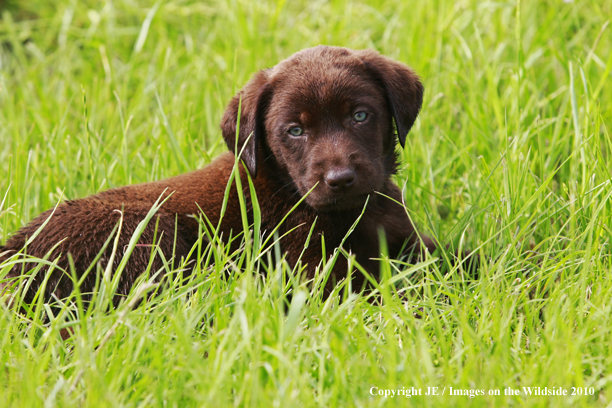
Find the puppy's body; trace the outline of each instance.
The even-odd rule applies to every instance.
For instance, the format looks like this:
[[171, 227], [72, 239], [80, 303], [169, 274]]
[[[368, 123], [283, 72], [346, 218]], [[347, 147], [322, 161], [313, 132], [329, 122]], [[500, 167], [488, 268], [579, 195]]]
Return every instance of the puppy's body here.
[[[229, 104], [222, 122], [223, 135], [231, 151], [241, 151], [245, 167], [240, 172], [245, 195], [249, 199], [246, 171], [251, 173], [260, 206], [264, 234], [272, 231], [305, 194], [305, 200], [288, 217], [280, 229], [281, 233], [297, 228], [280, 243], [289, 262], [295, 264], [300, 256], [311, 276], [321, 260], [321, 240], [323, 236], [329, 253], [338, 246], [360, 214], [367, 199], [368, 205], [359, 223], [344, 245], [371, 274], [378, 276], [378, 263], [372, 259], [379, 256], [378, 230], [384, 230], [390, 256], [398, 255], [402, 248], [418, 252], [426, 247], [432, 252], [435, 248], [430, 239], [417, 234], [403, 207], [394, 201], [402, 202], [401, 193], [390, 179], [396, 168], [394, 119], [401, 145], [420, 110], [422, 87], [416, 76], [405, 66], [370, 51], [356, 51], [332, 47], [317, 47], [298, 53], [269, 70], [260, 71]], [[123, 226], [119, 244], [120, 252], [127, 244], [133, 231], [160, 195], [172, 193], [145, 230], [122, 276], [118, 292], [125, 294], [149, 263], [156, 222], [160, 248], [166, 257], [185, 258], [199, 238], [197, 217], [201, 210], [214, 226], [218, 223], [226, 187], [235, 162], [234, 154], [226, 153], [201, 170], [160, 181], [109, 190], [90, 197], [61, 204], [43, 230], [27, 248], [27, 254], [43, 257], [60, 241], [49, 260], [59, 257], [58, 266], [68, 271], [68, 252], [72, 256], [77, 273], [83, 273], [91, 264], [123, 213]], [[225, 239], [243, 231], [237, 190], [233, 186], [220, 229]], [[4, 249], [0, 248], [0, 262], [23, 248], [27, 240], [49, 215], [49, 211], [42, 214], [8, 240]], [[71, 282], [56, 269], [47, 283], [47, 295], [67, 296], [73, 288]], [[338, 260], [330, 284], [347, 276], [346, 262]], [[95, 286], [95, 274], [90, 274], [81, 287], [81, 292], [90, 292]], [[15, 277], [30, 269], [33, 264], [15, 265], [9, 275]], [[40, 273], [25, 300], [29, 300], [44, 278]], [[110, 260], [111, 244], [101, 258], [102, 267]], [[316, 219], [316, 223], [308, 249], [303, 246]], [[354, 286], [357, 290], [365, 279], [356, 272]], [[158, 256], [152, 266], [156, 270], [163, 266]], [[115, 267], [122, 257], [114, 258]]]

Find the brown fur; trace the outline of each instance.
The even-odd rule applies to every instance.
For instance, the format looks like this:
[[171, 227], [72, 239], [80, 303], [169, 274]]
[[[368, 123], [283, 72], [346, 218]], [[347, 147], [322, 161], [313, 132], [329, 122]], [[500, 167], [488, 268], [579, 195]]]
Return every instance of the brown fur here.
[[[370, 50], [358, 51], [341, 48], [320, 46], [299, 52], [270, 69], [258, 72], [229, 103], [221, 124], [223, 135], [231, 151], [243, 151], [241, 159], [252, 176], [261, 208], [263, 231], [270, 232], [308, 191], [313, 190], [280, 228], [280, 234], [297, 227], [281, 244], [289, 262], [295, 264], [302, 252], [312, 224], [317, 219], [311, 241], [302, 258], [311, 277], [321, 260], [321, 240], [324, 236], [328, 253], [340, 245], [348, 230], [358, 217], [369, 195], [368, 206], [361, 220], [344, 245], [372, 275], [378, 276], [378, 262], [372, 259], [379, 257], [378, 229], [384, 229], [390, 255], [398, 256], [403, 248], [422, 251], [422, 242], [429, 251], [436, 249], [431, 240], [417, 234], [403, 207], [382, 195], [402, 202], [401, 192], [390, 178], [396, 169], [394, 120], [399, 141], [402, 145], [418, 114], [422, 101], [423, 87], [412, 69]], [[165, 180], [113, 189], [89, 197], [60, 204], [46, 227], [27, 249], [29, 255], [43, 257], [61, 240], [50, 259], [59, 258], [58, 265], [68, 271], [68, 252], [73, 257], [77, 273], [83, 273], [90, 265], [120, 218], [120, 210], [125, 216], [119, 246], [121, 255], [134, 230], [160, 195], [173, 193], [146, 228], [139, 242], [144, 245], [152, 244], [156, 221], [160, 247], [166, 257], [185, 258], [198, 239], [198, 224], [192, 216], [200, 213], [199, 207], [215, 226], [218, 222], [226, 186], [235, 161], [233, 153], [225, 153], [203, 169]], [[149, 246], [137, 246], [121, 278], [119, 292], [125, 294], [139, 275], [146, 269], [152, 251]], [[27, 239], [51, 214], [47, 210], [10, 238], [2, 251], [7, 251], [0, 261], [23, 248]], [[243, 230], [236, 189], [232, 188], [221, 229], [224, 238]], [[72, 290], [72, 282], [56, 270], [48, 281], [47, 295], [67, 296]], [[339, 259], [333, 270], [329, 285], [347, 276], [347, 263]], [[82, 284], [81, 293], [94, 290], [96, 274], [92, 273]], [[13, 267], [9, 276], [16, 277], [31, 268], [33, 263]], [[25, 300], [30, 300], [43, 278], [40, 273]], [[294, 137], [287, 131], [296, 125], [304, 129], [304, 135]], [[362, 274], [354, 273], [354, 288], [359, 289], [364, 282]], [[111, 254], [111, 244], [102, 256], [101, 263], [104, 268]], [[359, 122], [353, 117], [356, 112], [367, 112], [366, 120]], [[235, 140], [239, 104], [241, 111], [238, 141]], [[242, 186], [248, 186], [245, 171], [241, 168]], [[161, 260], [157, 256], [153, 268], [162, 268]]]

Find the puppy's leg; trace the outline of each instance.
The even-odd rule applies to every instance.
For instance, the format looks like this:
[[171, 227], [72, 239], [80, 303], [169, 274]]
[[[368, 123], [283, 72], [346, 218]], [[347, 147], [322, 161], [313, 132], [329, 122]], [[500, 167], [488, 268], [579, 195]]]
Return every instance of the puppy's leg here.
[[[59, 206], [46, 225], [26, 248], [24, 253], [37, 258], [43, 258], [50, 252], [49, 260], [57, 262], [58, 267], [69, 273], [70, 267], [67, 253], [71, 255], [77, 276], [80, 279], [100, 254], [98, 261], [103, 271], [112, 259], [112, 270], [117, 268], [139, 223], [146, 217], [150, 209], [139, 206], [105, 203], [90, 198], [68, 202]], [[126, 295], [136, 278], [148, 268], [153, 248], [161, 251], [167, 261], [173, 258], [178, 261], [187, 256], [193, 243], [187, 242], [182, 233], [181, 227], [175, 228], [175, 215], [157, 212], [142, 233], [136, 246], [131, 254], [120, 280], [116, 295]], [[66, 298], [73, 290], [71, 278], [58, 269], [49, 272], [49, 268], [45, 266], [34, 279], [24, 298], [24, 302], [31, 302], [38, 289], [45, 278], [45, 274], [50, 273], [45, 292], [45, 296], [48, 300], [53, 294], [59, 298]], [[46, 211], [12, 237], [6, 244], [5, 249], [9, 251], [0, 262], [8, 258], [8, 254], [13, 254], [22, 250], [28, 240], [52, 213]], [[85, 297], [89, 297], [96, 284], [95, 264], [83, 281], [80, 288]], [[36, 261], [16, 264], [9, 273], [8, 278], [17, 278], [35, 267]], [[105, 244], [121, 219], [121, 229], [116, 252], [113, 257], [114, 235], [110, 240], [108, 246], [99, 254]], [[153, 272], [164, 268], [164, 262], [156, 255], [151, 266]]]
[[[389, 248], [389, 255], [402, 257], [414, 260], [423, 260], [428, 254], [432, 255], [437, 254], [440, 258], [444, 258], [443, 252], [447, 253], [449, 249], [449, 245], [445, 246], [429, 237], [419, 232], [408, 216], [405, 208], [401, 205], [402, 199], [401, 192], [397, 186], [390, 186], [388, 195], [391, 200], [385, 200], [381, 203], [384, 207], [384, 215], [379, 224], [384, 228]], [[473, 254], [469, 251], [464, 251], [459, 253], [450, 254], [449, 259], [451, 266], [457, 265], [458, 262], [471, 278], [477, 277], [477, 272], [479, 265], [479, 259], [477, 254]]]

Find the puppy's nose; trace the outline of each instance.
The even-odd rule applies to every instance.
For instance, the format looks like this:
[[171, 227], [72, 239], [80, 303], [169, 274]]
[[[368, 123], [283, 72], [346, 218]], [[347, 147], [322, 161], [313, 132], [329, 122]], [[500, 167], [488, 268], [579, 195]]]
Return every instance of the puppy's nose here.
[[355, 181], [356, 175], [352, 169], [348, 168], [335, 168], [327, 171], [324, 177], [326, 183], [330, 188], [334, 189], [346, 187], [350, 186]]

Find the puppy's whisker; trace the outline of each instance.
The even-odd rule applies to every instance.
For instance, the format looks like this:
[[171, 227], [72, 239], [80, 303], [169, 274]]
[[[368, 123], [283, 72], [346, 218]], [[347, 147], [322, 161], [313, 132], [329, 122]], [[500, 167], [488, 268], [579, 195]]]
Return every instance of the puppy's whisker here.
[[[290, 181], [283, 186], [278, 189], [275, 193], [270, 196], [270, 200], [271, 199], [273, 198], [287, 187], [288, 187], [295, 183], [292, 181]], [[299, 194], [299, 192], [296, 188], [293, 194]]]

